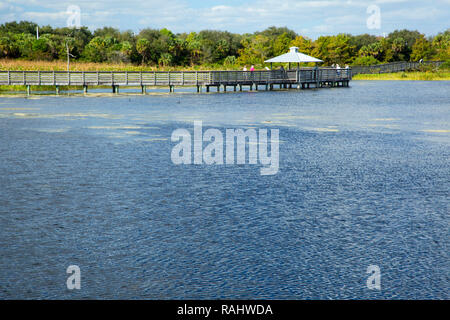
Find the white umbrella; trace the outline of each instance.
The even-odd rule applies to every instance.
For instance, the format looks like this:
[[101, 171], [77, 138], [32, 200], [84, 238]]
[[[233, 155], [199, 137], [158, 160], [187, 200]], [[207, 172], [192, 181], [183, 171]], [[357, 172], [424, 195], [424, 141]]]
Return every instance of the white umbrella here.
[[295, 62], [293, 63], [308, 62], [323, 62], [322, 60], [315, 58], [299, 52], [297, 47], [291, 47], [289, 52], [265, 61], [267, 63], [284, 63], [289, 62], [287, 63]]

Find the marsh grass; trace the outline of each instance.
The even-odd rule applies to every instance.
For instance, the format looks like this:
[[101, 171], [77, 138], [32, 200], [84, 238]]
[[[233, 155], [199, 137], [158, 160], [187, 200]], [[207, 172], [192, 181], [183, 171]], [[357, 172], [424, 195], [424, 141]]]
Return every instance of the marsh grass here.
[[[70, 70], [73, 71], [178, 71], [215, 70], [239, 70], [240, 66], [229, 66], [225, 67], [221, 65], [183, 66], [174, 66], [166, 67], [142, 65], [138, 65], [123, 63], [120, 64], [106, 63], [80, 62], [74, 61], [70, 63]], [[0, 59], [0, 70], [3, 71], [9, 70], [14, 71], [67, 71], [67, 61], [34, 61], [11, 59]]]
[[439, 70], [437, 71], [413, 72], [400, 72], [394, 73], [372, 74], [359, 74], [352, 77], [353, 80], [420, 80], [424, 81], [439, 80], [450, 80], [450, 70]]

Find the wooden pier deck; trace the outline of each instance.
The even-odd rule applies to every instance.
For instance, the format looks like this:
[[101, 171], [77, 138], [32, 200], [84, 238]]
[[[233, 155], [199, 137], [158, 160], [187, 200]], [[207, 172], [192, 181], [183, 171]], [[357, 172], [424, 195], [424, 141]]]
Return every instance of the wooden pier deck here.
[[146, 93], [147, 87], [166, 86], [173, 93], [175, 86], [192, 86], [197, 87], [197, 92], [201, 92], [204, 86], [209, 93], [211, 86], [220, 91], [221, 87], [226, 92], [228, 87], [232, 87], [234, 91], [242, 90], [243, 86], [248, 86], [250, 90], [259, 90], [261, 85], [266, 90], [273, 90], [275, 85], [281, 88], [298, 88], [348, 86], [352, 76], [352, 69], [320, 68], [302, 68], [287, 71], [275, 70], [251, 71], [146, 71], [139, 72], [115, 71], [84, 72], [78, 71], [0, 71], [0, 85], [22, 85], [27, 86], [27, 93], [31, 94], [31, 86], [55, 86], [58, 95], [60, 86], [83, 86], [85, 94], [89, 86], [111, 86], [114, 93], [119, 93], [119, 87], [141, 87], [142, 93]]

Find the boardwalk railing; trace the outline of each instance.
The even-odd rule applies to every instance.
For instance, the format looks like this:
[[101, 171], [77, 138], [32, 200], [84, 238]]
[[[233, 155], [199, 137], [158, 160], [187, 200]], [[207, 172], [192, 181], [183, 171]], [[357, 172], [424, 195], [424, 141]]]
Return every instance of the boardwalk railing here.
[[419, 67], [425, 66], [429, 66], [438, 67], [445, 62], [442, 61], [425, 61], [421, 63], [419, 62], [395, 62], [383, 64], [368, 66], [352, 66], [352, 74], [366, 74], [385, 73], [389, 73], [400, 72], [404, 71], [417, 70], [421, 68]]
[[72, 71], [68, 72], [60, 71], [0, 71], [0, 85], [43, 85], [64, 86], [69, 85], [92, 86], [193, 86], [205, 85], [208, 86], [250, 84], [282, 84], [305, 83], [313, 83], [327, 81], [346, 81], [351, 80], [351, 69], [317, 68], [303, 68], [299, 70], [290, 70], [286, 71], [276, 70], [252, 71], [173, 71], [137, 72], [117, 71], [109, 72], [105, 71], [93, 72], [88, 72]]
[[181, 85], [194, 85], [208, 83], [210, 80], [210, 72], [116, 72], [86, 72], [72, 71], [68, 72], [60, 71], [0, 71], [0, 85], [87, 85], [94, 86], [103, 85], [107, 86], [116, 85], [134, 86], [145, 85], [170, 85], [174, 84]]

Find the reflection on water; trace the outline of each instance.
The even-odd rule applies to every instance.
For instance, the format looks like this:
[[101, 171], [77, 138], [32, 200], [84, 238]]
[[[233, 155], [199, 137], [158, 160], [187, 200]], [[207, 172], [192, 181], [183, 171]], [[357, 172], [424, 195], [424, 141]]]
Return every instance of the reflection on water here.
[[[297, 91], [188, 94], [129, 95], [91, 94], [87, 96], [0, 97], [0, 256], [0, 298], [320, 298], [382, 299], [387, 298], [448, 298], [449, 193], [450, 187], [450, 125], [449, 82], [355, 82], [348, 88]], [[193, 120], [202, 120], [204, 128], [279, 128], [280, 134], [280, 170], [275, 176], [261, 176], [257, 167], [249, 165], [221, 166], [174, 166], [170, 160], [172, 132], [178, 128], [193, 128]], [[82, 290], [75, 292], [66, 290], [66, 267], [73, 264], [79, 265], [82, 273]], [[366, 289], [367, 265], [379, 264], [382, 274], [382, 291], [373, 291]]]

